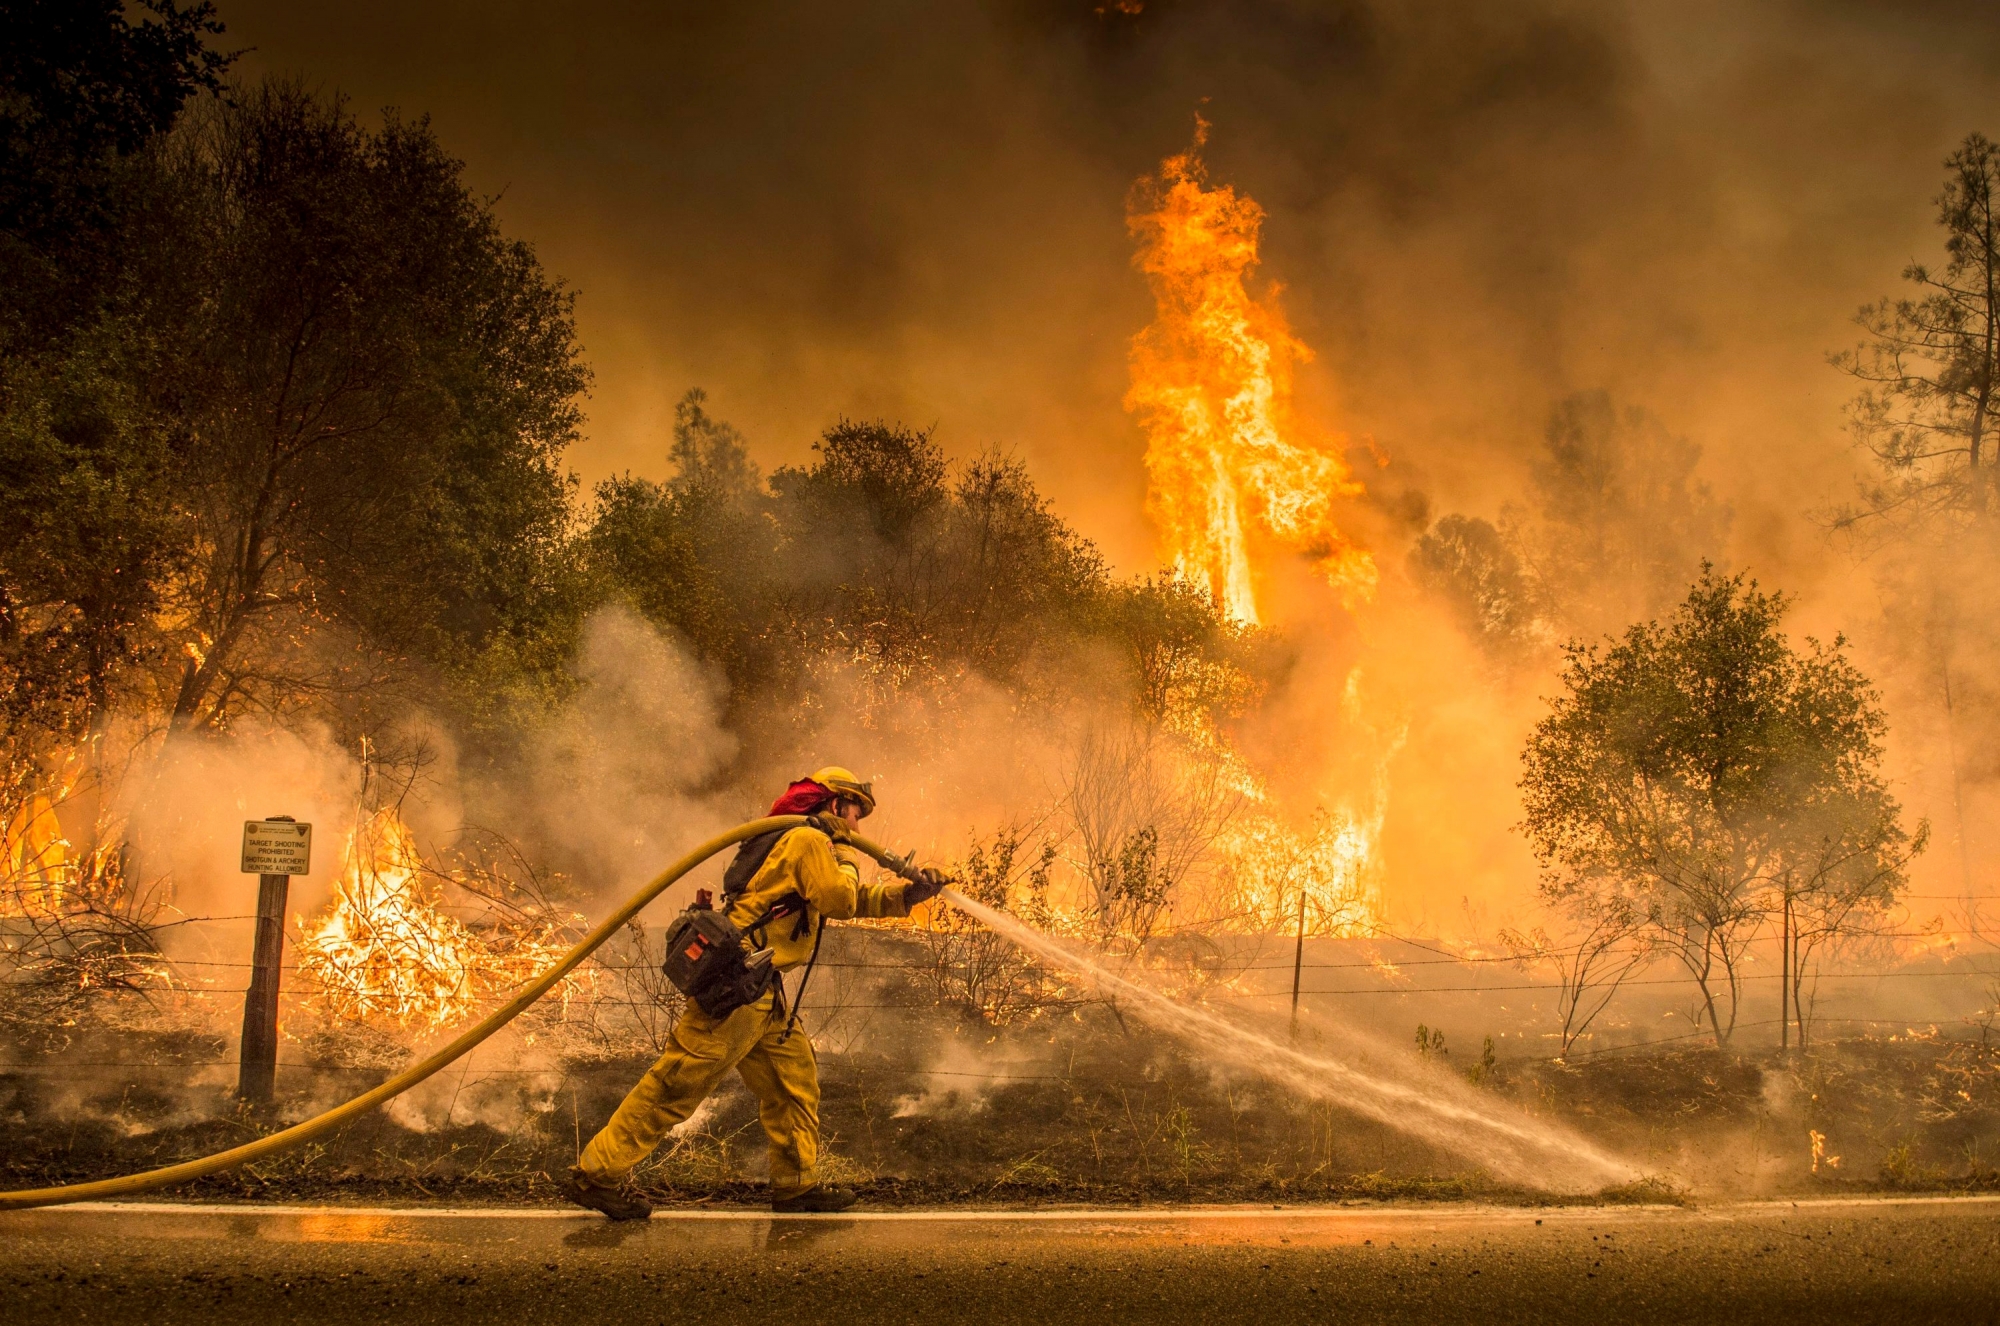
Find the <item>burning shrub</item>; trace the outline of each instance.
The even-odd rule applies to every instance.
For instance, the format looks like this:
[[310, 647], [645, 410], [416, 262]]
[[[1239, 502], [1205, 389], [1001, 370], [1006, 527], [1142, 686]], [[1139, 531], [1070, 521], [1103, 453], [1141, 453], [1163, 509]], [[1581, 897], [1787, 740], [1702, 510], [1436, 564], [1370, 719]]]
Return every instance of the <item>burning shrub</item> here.
[[1223, 836], [1220, 910], [1229, 928], [1247, 933], [1281, 933], [1295, 928], [1301, 935], [1349, 937], [1371, 934], [1378, 923], [1378, 896], [1366, 873], [1371, 865], [1380, 816], [1369, 822], [1319, 809], [1306, 832], [1300, 832], [1260, 808], [1247, 814]]
[[[351, 834], [327, 914], [300, 936], [300, 976], [312, 990], [307, 1005], [337, 1019], [436, 1030], [461, 1020], [483, 1003], [528, 980], [560, 958], [568, 947], [563, 931], [575, 917], [557, 919], [545, 899], [517, 900], [515, 880], [489, 865], [467, 862], [452, 874], [429, 870], [402, 816], [392, 806], [377, 813]], [[484, 915], [475, 927], [445, 911], [445, 886], [452, 885], [485, 901]], [[556, 995], [561, 1008], [590, 976], [577, 974], [564, 981]]]
[[[171, 988], [170, 970], [159, 952], [153, 931], [155, 910], [120, 890], [103, 898], [74, 893], [62, 908], [25, 911], [7, 918], [0, 932], [0, 1023], [17, 1035], [48, 1038], [83, 1021], [111, 1012], [99, 998], [108, 991], [145, 995]], [[9, 884], [9, 904], [21, 897]]]
[[19, 1035], [46, 1039], [87, 1020], [114, 1013], [100, 996], [112, 991], [148, 997], [170, 987], [170, 974], [154, 936], [163, 904], [157, 892], [139, 888], [126, 877], [126, 853], [103, 843], [83, 851], [69, 841], [55, 812], [68, 793], [68, 784], [54, 785], [16, 769], [0, 807], [0, 953], [0, 1024]]
[[[920, 935], [927, 959], [917, 978], [940, 1004], [997, 1026], [1031, 1019], [1084, 1002], [1070, 991], [1060, 976], [1039, 965], [1019, 947], [956, 908], [932, 904], [924, 910]], [[1009, 827], [985, 842], [975, 839], [955, 872], [959, 890], [975, 900], [1011, 912], [1037, 928], [1049, 928], [1054, 919], [1047, 900], [1051, 869], [1059, 857], [1055, 844], [1044, 841], [1038, 850], [1027, 847], [1023, 831]]]

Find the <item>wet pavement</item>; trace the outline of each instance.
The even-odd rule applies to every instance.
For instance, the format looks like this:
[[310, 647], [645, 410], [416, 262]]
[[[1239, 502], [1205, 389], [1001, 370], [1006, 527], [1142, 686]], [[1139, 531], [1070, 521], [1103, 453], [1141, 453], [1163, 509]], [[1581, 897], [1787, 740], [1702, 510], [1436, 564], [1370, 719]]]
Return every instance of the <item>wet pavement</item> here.
[[1892, 1199], [1670, 1208], [1488, 1208], [1471, 1206], [1001, 1212], [891, 1212], [784, 1218], [745, 1212], [666, 1213], [634, 1226], [561, 1211], [455, 1212], [349, 1208], [98, 1206], [0, 1214], [0, 1322], [92, 1322], [618, 1323], [823, 1320], [924, 1323], [1189, 1321], [1494, 1322], [1975, 1322], [2000, 1321], [2000, 1199]]

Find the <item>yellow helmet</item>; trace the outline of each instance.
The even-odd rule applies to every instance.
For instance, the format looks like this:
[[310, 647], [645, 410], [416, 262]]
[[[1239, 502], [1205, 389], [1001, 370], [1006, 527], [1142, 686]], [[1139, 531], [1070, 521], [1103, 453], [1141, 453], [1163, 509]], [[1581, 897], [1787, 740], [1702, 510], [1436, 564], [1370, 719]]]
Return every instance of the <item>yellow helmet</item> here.
[[836, 766], [828, 766], [811, 774], [810, 779], [841, 797], [855, 801], [860, 805], [863, 819], [875, 810], [875, 801], [872, 791], [872, 781], [862, 781], [847, 768]]

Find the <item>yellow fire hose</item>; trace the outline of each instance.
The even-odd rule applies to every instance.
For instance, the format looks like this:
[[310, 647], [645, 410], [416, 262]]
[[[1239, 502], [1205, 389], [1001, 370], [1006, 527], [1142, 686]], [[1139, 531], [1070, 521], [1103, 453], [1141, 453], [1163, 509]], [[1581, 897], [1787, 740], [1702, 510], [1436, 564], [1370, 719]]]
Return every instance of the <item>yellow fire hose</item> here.
[[[770, 830], [795, 827], [807, 823], [805, 816], [774, 816], [746, 823], [704, 842], [642, 888], [547, 971], [525, 986], [508, 1002], [435, 1053], [369, 1091], [315, 1117], [246, 1144], [204, 1158], [117, 1178], [54, 1187], [0, 1192], [0, 1210], [23, 1209], [131, 1195], [169, 1187], [289, 1150], [336, 1128], [412, 1088], [465, 1055], [537, 1001], [672, 884], [719, 851]], [[903, 877], [914, 877], [911, 862], [852, 832], [844, 831], [839, 836]]]

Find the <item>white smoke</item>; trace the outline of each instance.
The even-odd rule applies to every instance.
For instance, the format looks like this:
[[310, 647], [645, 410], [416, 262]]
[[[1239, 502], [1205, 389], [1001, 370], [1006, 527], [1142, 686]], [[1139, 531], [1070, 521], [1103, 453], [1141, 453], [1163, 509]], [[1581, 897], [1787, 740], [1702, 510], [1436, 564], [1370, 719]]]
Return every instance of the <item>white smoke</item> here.
[[545, 849], [591, 892], [625, 891], [722, 826], [727, 817], [707, 800], [710, 786], [737, 751], [738, 739], [722, 726], [722, 683], [676, 644], [622, 606], [596, 612], [586, 625], [576, 669], [582, 687], [530, 746], [519, 779], [493, 797], [505, 809], [506, 823], [484, 826]]

